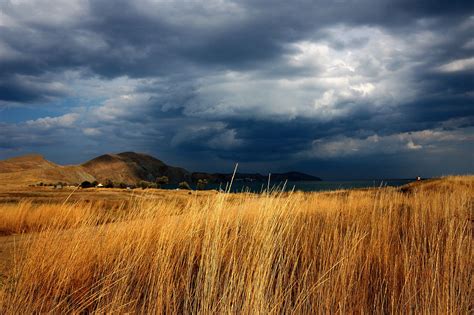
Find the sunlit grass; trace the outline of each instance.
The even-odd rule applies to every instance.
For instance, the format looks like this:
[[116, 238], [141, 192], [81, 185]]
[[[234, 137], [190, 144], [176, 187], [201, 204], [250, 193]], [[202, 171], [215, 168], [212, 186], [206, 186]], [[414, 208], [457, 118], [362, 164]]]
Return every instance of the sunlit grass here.
[[219, 194], [191, 194], [186, 199], [159, 201], [137, 199], [127, 208], [105, 211], [97, 204], [34, 205], [27, 202], [0, 208], [0, 230], [19, 232], [36, 232], [35, 236], [12, 272], [10, 280], [0, 290], [0, 312], [5, 313], [58, 312], [159, 313], [301, 313], [404, 312], [427, 313], [469, 313], [473, 308], [473, 241], [472, 237], [473, 177], [450, 177], [435, 185], [401, 191], [393, 188], [365, 191], [344, 191], [327, 193]]

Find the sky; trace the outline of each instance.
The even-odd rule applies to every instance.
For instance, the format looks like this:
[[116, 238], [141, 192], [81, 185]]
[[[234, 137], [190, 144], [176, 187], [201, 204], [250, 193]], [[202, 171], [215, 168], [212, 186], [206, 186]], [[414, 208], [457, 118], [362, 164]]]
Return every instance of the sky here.
[[231, 172], [237, 161], [241, 172], [265, 172], [301, 171], [328, 179], [397, 178], [474, 173], [474, 1], [400, 0], [243, 0], [239, 1], [213, 0], [199, 1], [125, 0], [1, 0], [0, 5], [0, 159], [31, 153], [41, 153], [49, 160], [62, 164], [79, 163], [108, 152], [136, 151], [151, 154], [171, 165], [181, 166], [191, 171]]

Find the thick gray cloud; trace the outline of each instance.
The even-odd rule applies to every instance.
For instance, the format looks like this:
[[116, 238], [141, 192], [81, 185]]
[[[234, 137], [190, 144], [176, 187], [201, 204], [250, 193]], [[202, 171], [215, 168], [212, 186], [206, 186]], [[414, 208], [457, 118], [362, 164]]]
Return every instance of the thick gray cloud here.
[[[474, 4], [470, 1], [299, 1], [161, 1], [9, 0], [0, 4], [0, 158], [31, 151], [39, 151], [60, 162], [75, 162], [108, 151], [141, 150], [192, 169], [225, 170], [238, 160], [250, 171], [284, 170], [294, 168], [334, 178], [362, 176], [371, 170], [375, 176], [408, 176], [427, 164], [423, 171], [429, 176], [455, 172], [473, 172], [473, 147], [472, 128], [474, 121]], [[15, 109], [20, 113], [29, 110], [29, 115], [17, 114], [8, 121], [1, 116]], [[437, 156], [423, 165], [422, 155]], [[377, 162], [377, 171], [372, 165], [382, 157], [385, 163]], [[348, 172], [350, 167], [357, 167], [360, 171]]]

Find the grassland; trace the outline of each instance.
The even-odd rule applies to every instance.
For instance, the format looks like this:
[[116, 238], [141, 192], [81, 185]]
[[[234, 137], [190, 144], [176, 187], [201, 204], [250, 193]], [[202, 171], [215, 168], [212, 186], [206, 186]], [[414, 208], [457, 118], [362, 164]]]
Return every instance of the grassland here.
[[0, 194], [0, 233], [8, 247], [2, 254], [0, 236], [0, 255], [5, 256], [3, 276], [0, 280], [0, 313], [67, 312], [128, 313], [248, 313], [255, 314], [306, 313], [392, 313], [467, 314], [473, 312], [474, 262], [473, 232], [474, 176], [448, 178], [404, 187], [319, 193], [223, 194], [212, 192], [167, 192], [159, 190], [132, 194], [110, 191], [105, 195], [98, 191], [63, 192], [48, 201], [47, 191], [21, 191]]

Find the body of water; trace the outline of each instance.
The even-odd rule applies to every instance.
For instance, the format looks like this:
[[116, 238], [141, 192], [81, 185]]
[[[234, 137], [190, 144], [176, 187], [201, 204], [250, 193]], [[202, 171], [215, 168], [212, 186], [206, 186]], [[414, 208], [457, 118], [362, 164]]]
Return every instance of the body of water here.
[[[288, 191], [292, 189], [300, 191], [324, 191], [345, 189], [364, 188], [371, 188], [387, 186], [391, 186], [395, 187], [404, 185], [413, 181], [408, 179], [400, 179], [396, 180], [367, 180], [345, 181], [307, 181], [287, 182], [286, 185], [285, 191]], [[253, 192], [261, 192], [267, 188], [267, 183], [257, 182], [253, 182], [235, 181], [232, 186], [231, 191], [236, 192], [248, 191]], [[226, 190], [226, 184], [208, 184], [205, 189]], [[285, 182], [270, 182], [270, 188], [282, 188]], [[176, 189], [178, 185], [166, 185], [162, 187], [168, 189]], [[196, 189], [196, 185], [189, 185], [194, 189]]]

